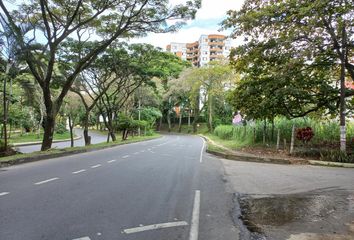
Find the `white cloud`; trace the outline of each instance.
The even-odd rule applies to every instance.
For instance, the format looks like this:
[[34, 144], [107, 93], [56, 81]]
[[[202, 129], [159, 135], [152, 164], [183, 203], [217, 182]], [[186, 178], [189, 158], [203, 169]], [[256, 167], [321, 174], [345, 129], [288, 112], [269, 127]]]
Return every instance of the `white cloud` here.
[[[209, 34], [218, 33], [220, 26], [216, 25], [220, 22], [220, 19], [226, 18], [226, 12], [231, 9], [240, 9], [244, 1], [245, 0], [202, 0], [202, 7], [197, 13], [196, 19], [192, 21], [188, 21], [186, 27], [181, 29], [176, 33], [150, 34], [146, 37], [133, 39], [129, 42], [134, 43], [148, 43], [165, 49], [166, 46], [172, 42], [192, 42], [197, 41], [202, 34]], [[174, 5], [186, 2], [186, 0], [170, 0], [170, 4]], [[197, 26], [206, 21], [210, 22], [213, 18], [215, 20], [214, 24], [209, 25], [205, 26]], [[228, 32], [220, 32], [223, 34], [228, 34]]]
[[240, 9], [244, 1], [242, 0], [202, 0], [202, 7], [198, 12], [196, 18], [198, 20], [202, 19], [219, 18], [226, 17], [226, 12], [229, 10], [233, 10]]

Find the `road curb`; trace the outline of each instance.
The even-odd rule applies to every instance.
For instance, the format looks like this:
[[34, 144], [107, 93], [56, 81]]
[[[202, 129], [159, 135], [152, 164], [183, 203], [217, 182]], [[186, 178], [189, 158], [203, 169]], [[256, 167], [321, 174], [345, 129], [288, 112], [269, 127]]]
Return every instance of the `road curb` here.
[[335, 167], [350, 168], [354, 168], [354, 164], [352, 163], [348, 163], [334, 162], [322, 161], [314, 160], [310, 160], [308, 161], [310, 165], [320, 166]]
[[39, 154], [35, 156], [26, 157], [5, 161], [0, 161], [0, 168], [27, 163], [34, 162], [42, 160], [46, 160], [56, 158], [68, 156], [83, 153], [95, 151], [100, 150], [117, 147], [123, 145], [132, 144], [140, 142], [144, 142], [158, 139], [163, 137], [164, 136], [160, 136], [158, 137], [139, 141], [123, 143], [118, 143], [115, 145], [104, 146], [88, 148], [69, 150], [62, 149], [58, 149], [58, 151], [63, 151], [61, 152], [51, 153], [39, 152]]
[[[38, 145], [42, 143], [42, 141], [39, 141], [35, 142], [29, 142], [17, 143], [11, 144], [15, 147], [30, 146], [34, 145]], [[53, 140], [53, 143], [58, 143], [71, 141], [70, 137], [69, 139], [57, 140]], [[74, 138], [74, 141], [78, 140], [82, 138], [82, 136], [77, 136], [79, 137]]]
[[[225, 150], [225, 152], [220, 152], [208, 149], [207, 148], [206, 152], [226, 159], [230, 160], [250, 162], [267, 163], [277, 164], [298, 165], [309, 165], [329, 167], [354, 168], [354, 164], [352, 163], [330, 162], [326, 161], [312, 160], [305, 160], [307, 159], [302, 160], [290, 159], [274, 158], [254, 156], [244, 155], [240, 155], [236, 154], [225, 147], [221, 146], [223, 147], [221, 148]], [[210, 144], [211, 140], [207, 137], [203, 135], [199, 135], [206, 140], [207, 144]], [[217, 146], [219, 145], [214, 145]]]
[[308, 164], [308, 161], [304, 160], [292, 160], [288, 159], [272, 158], [263, 157], [251, 156], [238, 155], [233, 153], [223, 153], [207, 149], [206, 152], [229, 160], [242, 161], [249, 162], [268, 163], [274, 164], [293, 165], [304, 165]]

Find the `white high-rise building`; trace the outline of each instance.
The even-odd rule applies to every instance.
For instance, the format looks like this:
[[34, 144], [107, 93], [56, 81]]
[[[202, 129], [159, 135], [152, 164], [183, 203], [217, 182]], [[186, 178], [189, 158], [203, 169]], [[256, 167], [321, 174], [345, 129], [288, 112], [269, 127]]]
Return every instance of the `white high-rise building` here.
[[207, 64], [211, 61], [228, 57], [230, 53], [231, 47], [231, 39], [230, 39], [223, 35], [215, 34], [209, 35], [201, 35], [198, 41], [191, 43], [172, 43], [167, 46], [166, 50], [173, 53], [177, 56], [184, 60], [190, 61], [194, 66], [201, 67]]

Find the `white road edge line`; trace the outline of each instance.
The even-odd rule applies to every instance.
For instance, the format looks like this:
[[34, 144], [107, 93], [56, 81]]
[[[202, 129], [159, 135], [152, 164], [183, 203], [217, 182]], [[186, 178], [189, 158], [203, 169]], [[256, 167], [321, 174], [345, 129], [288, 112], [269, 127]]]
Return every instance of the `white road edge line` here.
[[115, 160], [109, 160], [111, 161], [107, 161], [107, 163], [112, 163], [117, 161]]
[[96, 164], [98, 165], [91, 166], [91, 168], [97, 168], [103, 166], [100, 164]]
[[81, 173], [86, 171], [86, 169], [82, 169], [77, 171], [72, 172], [72, 174], [76, 174]]
[[205, 141], [202, 137], [203, 143], [203, 144], [200, 154], [200, 163], [204, 162], [203, 161], [203, 154], [205, 146]]
[[35, 185], [39, 185], [53, 181], [60, 179], [56, 177], [57, 178], [53, 178], [38, 182], [34, 183]]
[[193, 209], [191, 224], [190, 232], [189, 236], [189, 240], [198, 240], [199, 228], [199, 224], [200, 206], [200, 191], [196, 189], [195, 193]]
[[189, 224], [185, 221], [180, 221], [176, 222], [172, 222], [156, 224], [144, 226], [134, 228], [124, 229], [122, 232], [122, 233], [129, 234], [141, 232], [145, 231], [154, 230], [165, 228], [175, 227], [182, 226], [186, 226]]
[[126, 155], [121, 158], [128, 158], [129, 156], [130, 155]]
[[92, 240], [88, 237], [83, 237], [74, 239], [72, 240]]
[[2, 192], [1, 191], [0, 196], [4, 196], [9, 194], [9, 192]]

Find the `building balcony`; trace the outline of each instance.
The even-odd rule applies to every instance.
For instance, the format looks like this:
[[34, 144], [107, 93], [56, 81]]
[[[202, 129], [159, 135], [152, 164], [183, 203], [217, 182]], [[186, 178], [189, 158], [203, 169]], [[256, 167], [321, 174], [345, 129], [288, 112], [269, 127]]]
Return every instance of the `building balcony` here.
[[208, 42], [208, 45], [211, 46], [216, 46], [221, 47], [221, 48], [225, 46], [225, 42], [217, 41], [212, 41]]

